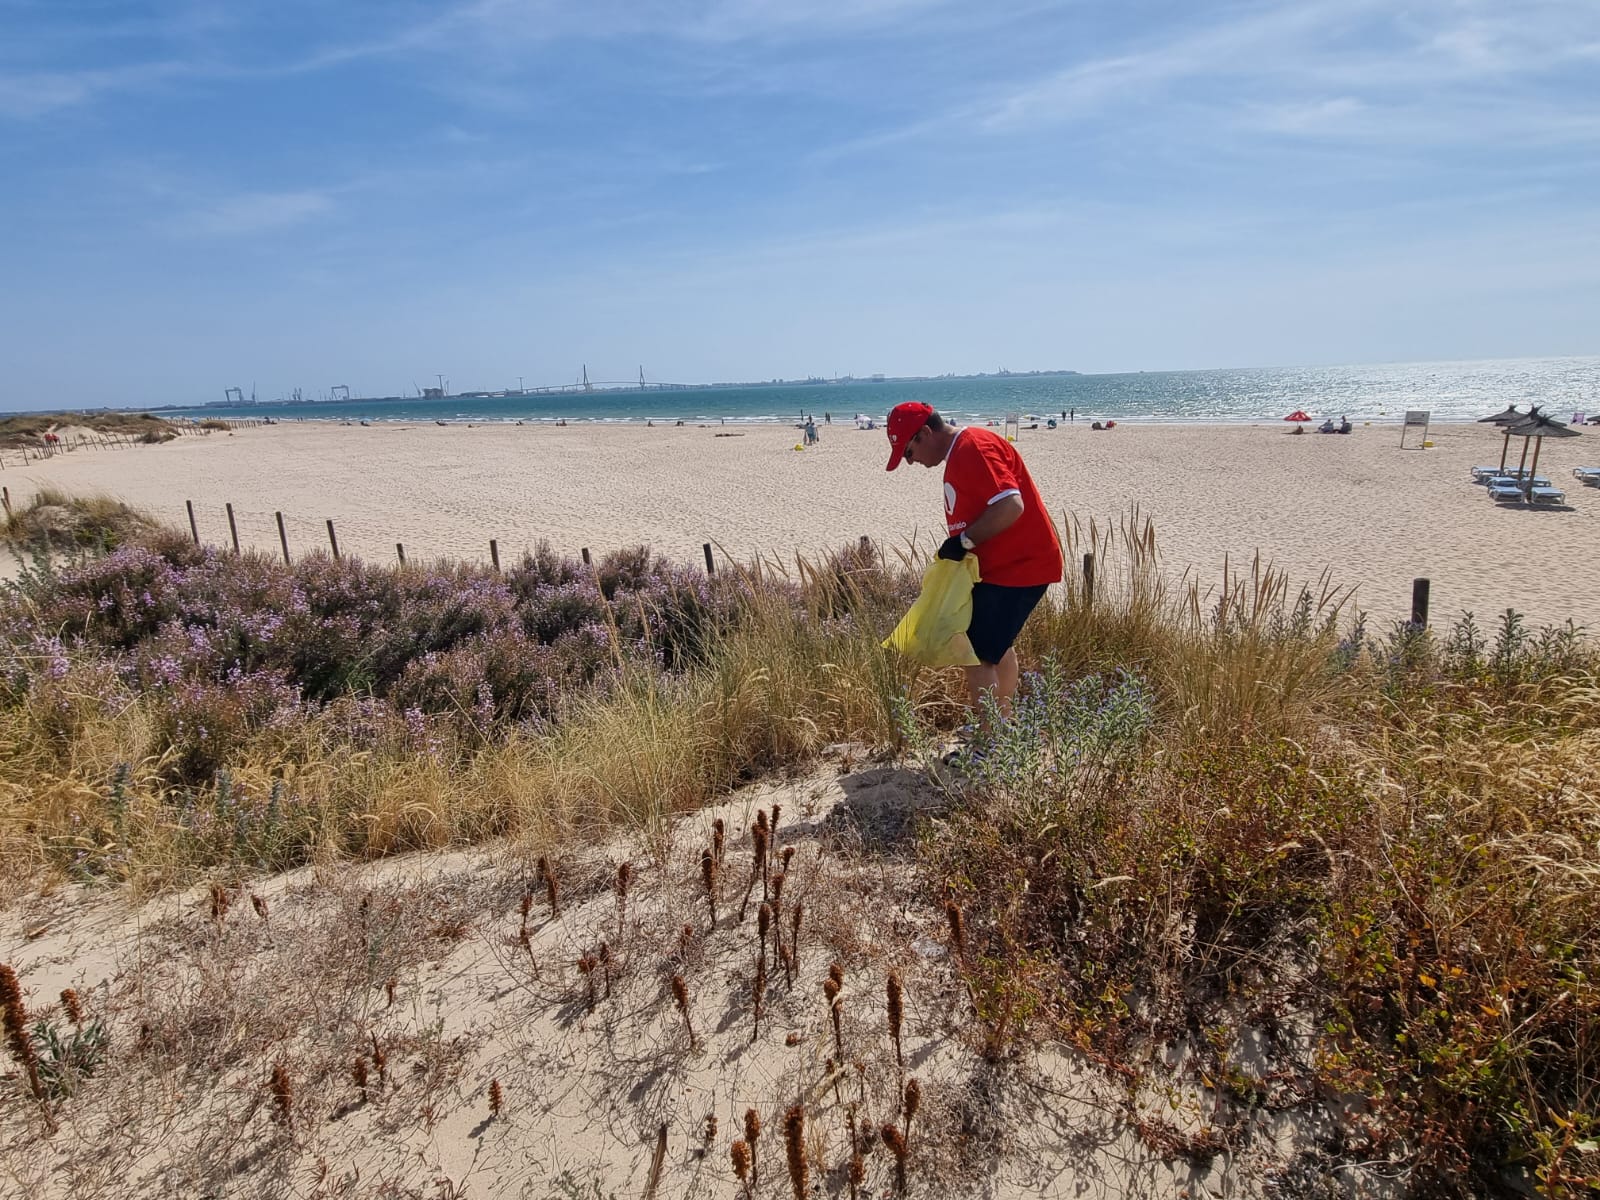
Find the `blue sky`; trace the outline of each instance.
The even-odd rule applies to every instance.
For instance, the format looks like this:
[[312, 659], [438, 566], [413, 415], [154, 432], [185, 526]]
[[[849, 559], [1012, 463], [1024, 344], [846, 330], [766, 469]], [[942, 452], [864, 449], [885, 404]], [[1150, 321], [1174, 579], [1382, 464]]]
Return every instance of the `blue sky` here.
[[1600, 352], [1600, 18], [1596, 0], [1226, 3], [987, 0], [584, 0], [171, 0], [0, 0], [0, 409], [103, 403], [203, 403], [234, 384], [268, 397], [347, 382], [356, 394], [395, 394], [443, 373], [455, 388], [490, 388], [591, 378], [684, 381], [1065, 367], [1094, 371], [1577, 354]]

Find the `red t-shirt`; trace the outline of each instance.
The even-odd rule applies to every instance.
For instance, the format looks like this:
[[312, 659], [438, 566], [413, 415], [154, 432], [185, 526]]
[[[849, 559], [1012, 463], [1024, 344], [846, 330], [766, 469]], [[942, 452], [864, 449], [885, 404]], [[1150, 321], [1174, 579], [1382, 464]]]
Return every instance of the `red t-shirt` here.
[[946, 459], [944, 469], [944, 494], [949, 535], [958, 535], [981, 516], [989, 505], [1009, 495], [1019, 495], [1024, 505], [1023, 513], [1008, 529], [982, 542], [976, 549], [983, 581], [1005, 586], [1024, 587], [1057, 582], [1063, 578], [1063, 557], [1054, 527], [1022, 459], [1011, 442], [985, 427], [961, 427]]

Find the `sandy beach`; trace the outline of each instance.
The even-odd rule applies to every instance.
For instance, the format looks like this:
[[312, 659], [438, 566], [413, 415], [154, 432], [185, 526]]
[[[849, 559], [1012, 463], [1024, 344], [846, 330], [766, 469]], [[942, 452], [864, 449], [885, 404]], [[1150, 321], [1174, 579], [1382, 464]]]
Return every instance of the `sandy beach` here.
[[[225, 546], [229, 537], [223, 504], [233, 504], [242, 543], [277, 554], [276, 511], [284, 514], [292, 554], [327, 548], [325, 521], [333, 520], [343, 554], [393, 562], [399, 541], [411, 562], [442, 556], [486, 559], [495, 538], [504, 561], [541, 538], [568, 553], [646, 543], [674, 559], [697, 563], [708, 540], [739, 560], [837, 548], [865, 534], [891, 546], [943, 536], [938, 476], [913, 466], [887, 474], [885, 433], [825, 424], [820, 445], [797, 452], [797, 430], [768, 426], [340, 425], [304, 422], [186, 438], [162, 445], [76, 452], [23, 466], [8, 456], [0, 477], [18, 503], [42, 486], [112, 495], [186, 528], [185, 500], [193, 500], [203, 540]], [[1398, 425], [1361, 426], [1350, 436], [1292, 435], [1284, 425], [1184, 426], [1128, 425], [1094, 433], [1082, 422], [1054, 430], [1025, 430], [1018, 444], [1057, 519], [1116, 524], [1134, 510], [1154, 523], [1160, 560], [1170, 576], [1220, 580], [1225, 556], [1237, 567], [1258, 552], [1298, 581], [1313, 582], [1326, 569], [1378, 623], [1406, 615], [1414, 576], [1431, 578], [1435, 622], [1472, 610], [1482, 623], [1512, 605], [1536, 623], [1600, 621], [1600, 492], [1571, 478], [1575, 465], [1600, 465], [1600, 437], [1547, 442], [1538, 467], [1568, 494], [1566, 507], [1543, 512], [1495, 506], [1469, 478], [1469, 466], [1500, 460], [1500, 431], [1478, 424], [1435, 426], [1430, 450], [1401, 450]]]

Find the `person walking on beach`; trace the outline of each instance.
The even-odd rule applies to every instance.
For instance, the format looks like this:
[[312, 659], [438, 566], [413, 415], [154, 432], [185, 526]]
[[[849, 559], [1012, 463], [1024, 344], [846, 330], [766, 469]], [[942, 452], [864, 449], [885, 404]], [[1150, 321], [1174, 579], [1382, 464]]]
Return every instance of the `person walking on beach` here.
[[1019, 665], [1012, 644], [1049, 585], [1063, 578], [1063, 555], [1054, 527], [1018, 451], [1010, 441], [989, 429], [976, 426], [954, 428], [926, 403], [908, 402], [895, 406], [886, 422], [891, 451], [886, 469], [893, 471], [904, 461], [942, 469], [948, 537], [937, 551], [939, 557], [955, 561], [976, 553], [982, 579], [973, 589], [973, 611], [968, 636], [980, 664], [964, 669], [973, 711], [980, 714], [985, 693], [992, 695], [1003, 718], [1009, 716], [1010, 702], [1019, 681]]

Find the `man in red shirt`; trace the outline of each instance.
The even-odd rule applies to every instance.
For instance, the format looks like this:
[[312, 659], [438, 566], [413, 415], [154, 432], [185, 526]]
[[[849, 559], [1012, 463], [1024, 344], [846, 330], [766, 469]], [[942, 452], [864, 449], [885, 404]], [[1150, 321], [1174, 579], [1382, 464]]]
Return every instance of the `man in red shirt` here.
[[1011, 698], [1017, 687], [1020, 670], [1012, 644], [1048, 586], [1063, 578], [1063, 557], [1055, 529], [1020, 455], [1010, 441], [983, 427], [952, 428], [926, 403], [910, 402], [897, 405], [888, 415], [887, 430], [891, 448], [887, 469], [893, 471], [904, 461], [931, 467], [942, 465], [948, 539], [939, 547], [938, 557], [959, 561], [971, 552], [978, 558], [982, 581], [974, 586], [972, 622], [967, 633], [980, 664], [964, 669], [973, 711], [981, 713], [984, 692], [992, 693], [1003, 717], [1009, 715]]

